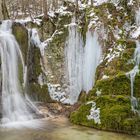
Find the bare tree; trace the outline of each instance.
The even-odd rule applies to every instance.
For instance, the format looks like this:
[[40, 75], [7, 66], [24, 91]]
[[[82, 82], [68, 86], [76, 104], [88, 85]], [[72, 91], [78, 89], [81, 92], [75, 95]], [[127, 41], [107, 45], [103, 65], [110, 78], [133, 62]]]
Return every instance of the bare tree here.
[[[37, 16], [43, 13], [44, 13], [44, 17], [48, 19], [47, 14], [49, 10], [55, 10], [59, 8], [59, 6], [65, 2], [63, 1], [71, 1], [69, 0], [3, 0], [5, 1], [6, 1], [10, 17], [10, 18], [14, 19], [19, 18], [25, 18], [30, 16], [32, 19]], [[75, 0], [76, 4], [78, 6], [78, 0]], [[1, 2], [2, 0], [0, 0]]]
[[2, 8], [2, 0], [0, 0], [0, 20], [3, 19]]
[[9, 17], [7, 8], [5, 0], [0, 0], [0, 19], [8, 19]]
[[48, 5], [47, 0], [43, 0], [43, 8], [44, 18], [47, 19], [48, 17]]

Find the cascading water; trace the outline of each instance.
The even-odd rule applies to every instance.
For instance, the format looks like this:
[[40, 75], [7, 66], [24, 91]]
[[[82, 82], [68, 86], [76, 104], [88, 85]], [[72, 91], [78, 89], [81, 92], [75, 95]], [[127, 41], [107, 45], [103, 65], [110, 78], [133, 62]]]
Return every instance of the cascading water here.
[[3, 21], [1, 25], [0, 26], [0, 53], [1, 59], [2, 87], [2, 118], [1, 123], [4, 124], [16, 122], [25, 121], [32, 119], [34, 118], [30, 112], [30, 108], [27, 105], [24, 97], [22, 91], [18, 77], [18, 73], [19, 59], [22, 63], [23, 69], [24, 72], [24, 64], [21, 51], [20, 50], [19, 46], [11, 32], [11, 28], [12, 22], [10, 21]]
[[77, 25], [72, 23], [72, 24], [69, 25], [69, 34], [68, 39], [66, 43], [65, 54], [66, 63], [67, 71], [68, 72], [67, 75], [69, 83], [68, 84], [68, 94], [69, 92], [68, 98], [69, 99], [64, 102], [70, 102], [68, 103], [73, 104], [78, 100], [79, 94], [80, 94], [82, 90], [87, 92], [93, 88], [94, 83], [96, 68], [99, 63], [101, 56], [101, 47], [98, 41], [98, 35], [96, 31], [96, 29], [94, 32], [89, 30], [86, 35], [86, 43], [84, 47], [84, 45], [82, 37], [78, 31], [78, 29]]
[[[136, 109], [138, 108], [138, 103], [137, 99], [134, 95], [134, 83], [136, 75], [139, 73], [140, 56], [140, 41], [138, 40], [136, 40], [136, 48], [134, 54], [134, 59], [135, 65], [133, 69], [129, 72], [128, 71], [127, 76], [129, 76], [131, 84], [131, 105], [132, 111], [136, 112], [140, 112]], [[140, 8], [137, 12], [136, 10], [136, 14], [135, 16], [136, 20], [136, 24], [139, 29], [140, 23]]]
[[134, 83], [136, 75], [137, 74], [139, 73], [139, 69], [140, 59], [140, 42], [138, 41], [136, 41], [136, 46], [137, 46], [135, 50], [134, 57], [135, 65], [133, 69], [129, 72], [126, 74], [129, 76], [131, 84], [131, 107], [134, 112], [137, 112], [138, 104], [137, 98], [135, 97], [134, 96]]
[[95, 77], [96, 69], [100, 61], [101, 55], [101, 47], [98, 40], [98, 35], [96, 31], [92, 32], [93, 31], [87, 31], [86, 38], [86, 44], [84, 48], [84, 53], [83, 70], [83, 90], [87, 92], [92, 89], [93, 86], [95, 81]]
[[65, 55], [66, 59], [66, 65], [68, 74], [69, 87], [68, 91], [69, 93], [68, 98], [70, 103], [72, 104], [77, 101], [79, 95], [82, 89], [82, 85], [83, 77], [82, 78], [83, 70], [83, 63], [84, 51], [82, 37], [78, 32], [77, 30], [77, 26], [75, 24], [71, 24], [69, 27], [69, 35], [68, 39], [66, 43]]
[[135, 17], [137, 27], [138, 26], [140, 26], [140, 7], [136, 12]]

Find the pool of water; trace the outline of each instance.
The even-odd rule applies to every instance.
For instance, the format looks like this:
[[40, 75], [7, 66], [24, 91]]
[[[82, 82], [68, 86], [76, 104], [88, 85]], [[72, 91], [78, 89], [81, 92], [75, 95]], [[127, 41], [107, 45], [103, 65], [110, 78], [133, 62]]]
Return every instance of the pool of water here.
[[73, 125], [70, 123], [69, 123], [67, 119], [61, 118], [60, 119], [56, 119], [44, 120], [41, 121], [40, 126], [36, 127], [31, 126], [30, 128], [25, 127], [19, 128], [0, 128], [0, 140], [140, 140], [140, 137], [135, 136], [131, 136], [123, 134], [108, 132], [100, 131], [93, 129], [92, 129], [85, 127]]

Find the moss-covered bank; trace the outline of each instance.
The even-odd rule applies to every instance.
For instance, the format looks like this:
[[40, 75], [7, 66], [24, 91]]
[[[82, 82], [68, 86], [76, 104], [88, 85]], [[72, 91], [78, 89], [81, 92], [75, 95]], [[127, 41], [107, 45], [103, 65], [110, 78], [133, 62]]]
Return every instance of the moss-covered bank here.
[[[107, 130], [111, 131], [120, 132], [131, 134], [140, 134], [140, 117], [138, 113], [134, 113], [131, 108], [131, 86], [130, 79], [126, 76], [127, 72], [131, 71], [135, 65], [133, 57], [136, 46], [135, 41], [130, 39], [130, 31], [126, 31], [125, 24], [131, 25], [134, 24], [134, 12], [131, 6], [129, 7], [125, 1], [121, 1], [119, 5], [121, 8], [116, 7], [113, 3], [104, 3], [100, 5], [86, 8], [86, 22], [91, 21], [95, 19], [98, 24], [94, 24], [90, 27], [93, 29], [102, 23], [105, 29], [101, 32], [105, 32], [107, 35], [107, 40], [103, 40], [100, 36], [99, 40], [102, 44], [103, 56], [102, 61], [98, 67], [96, 71], [96, 78], [95, 84], [93, 88], [83, 100], [83, 97], [80, 98], [83, 102], [79, 108], [74, 112], [71, 113], [70, 118], [71, 122], [77, 124], [95, 128], [103, 130]], [[100, 118], [101, 124], [96, 124], [94, 119], [88, 120], [87, 116], [90, 115], [92, 104], [88, 104], [86, 103], [93, 101], [96, 103], [96, 108], [100, 108]], [[137, 99], [139, 103], [140, 100], [140, 74], [137, 74], [135, 78], [134, 85], [134, 95]], [[120, 31], [117, 39], [115, 32], [116, 30]], [[138, 110], [140, 109], [138, 106]]]
[[95, 120], [88, 120], [86, 116], [90, 114], [91, 104], [84, 104], [76, 111], [72, 113], [70, 119], [73, 123], [82, 125], [99, 129], [103, 130], [107, 130], [111, 131], [120, 132], [131, 134], [140, 134], [140, 119], [138, 115], [133, 113], [131, 110], [131, 105], [129, 96], [118, 95], [114, 96], [108, 95], [103, 95], [105, 96], [95, 97], [93, 101], [96, 102], [96, 105], [99, 109], [100, 107], [100, 116], [101, 124], [97, 124], [93, 121]]
[[[13, 23], [12, 30], [13, 33], [17, 41], [20, 46], [22, 53], [25, 64], [25, 65], [27, 68], [27, 81], [25, 89], [24, 89], [34, 101], [50, 102], [51, 100], [50, 96], [48, 92], [48, 88], [46, 84], [42, 85], [39, 84], [38, 79], [41, 74], [44, 76], [44, 80], [46, 77], [41, 67], [41, 61], [42, 59], [40, 51], [39, 46], [35, 46], [31, 41], [30, 43], [29, 37], [30, 39], [28, 31], [25, 26], [19, 23]], [[23, 68], [21, 64], [19, 64], [19, 77], [22, 84], [23, 82]]]

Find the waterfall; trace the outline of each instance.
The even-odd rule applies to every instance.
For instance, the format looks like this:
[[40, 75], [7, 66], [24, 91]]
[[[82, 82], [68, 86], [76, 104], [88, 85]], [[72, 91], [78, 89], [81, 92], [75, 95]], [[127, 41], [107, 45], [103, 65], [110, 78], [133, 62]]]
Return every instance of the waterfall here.
[[19, 74], [18, 72], [19, 62], [21, 62], [23, 69], [23, 73], [24, 71], [24, 63], [21, 51], [19, 46], [17, 42], [11, 32], [12, 21], [3, 21], [1, 25], [0, 26], [0, 51], [1, 63], [2, 83], [2, 121], [1, 119], [2, 124], [12, 123], [13, 122], [19, 122], [26, 121], [32, 119], [33, 119], [33, 115], [30, 113], [31, 111], [27, 104], [26, 103], [24, 96], [22, 92], [22, 88], [20, 84], [18, 76]]
[[135, 17], [137, 27], [138, 26], [140, 26], [140, 7], [136, 12]]
[[83, 77], [82, 78], [83, 72], [83, 63], [84, 51], [82, 37], [78, 31], [78, 29], [76, 25], [70, 25], [69, 28], [69, 34], [68, 39], [66, 43], [65, 55], [67, 68], [68, 81], [69, 81], [68, 85], [69, 85], [68, 89], [69, 95], [68, 99], [71, 100], [67, 102], [70, 102], [72, 104], [76, 102], [80, 93], [82, 89]]
[[[132, 111], [137, 112], [138, 112], [137, 107], [138, 109], [138, 103], [137, 99], [134, 95], [134, 83], [136, 75], [139, 73], [140, 56], [140, 41], [138, 40], [136, 40], [136, 48], [134, 54], [134, 59], [133, 57], [135, 64], [135, 65], [133, 69], [129, 72], [126, 74], [130, 79], [131, 87], [131, 105]], [[135, 18], [137, 27], [139, 27], [140, 25], [140, 9], [136, 11]]]
[[138, 111], [137, 110], [136, 108], [138, 108], [138, 103], [137, 99], [134, 95], [134, 83], [136, 75], [139, 73], [139, 69], [140, 59], [140, 42], [138, 41], [136, 41], [136, 48], [134, 53], [134, 57], [135, 65], [133, 69], [129, 72], [128, 71], [127, 76], [129, 76], [131, 84], [131, 107], [134, 112]]
[[31, 30], [31, 38], [30, 39], [32, 43], [33, 44], [37, 47], [39, 47], [40, 51], [42, 56], [44, 56], [45, 51], [44, 53], [44, 51], [45, 47], [41, 41], [40, 42], [40, 38], [38, 32], [36, 28], [34, 28], [29, 31], [30, 32]]
[[101, 47], [98, 40], [98, 35], [96, 31], [92, 32], [93, 31], [87, 31], [86, 38], [86, 44], [84, 48], [84, 53], [83, 74], [83, 90], [87, 92], [92, 89], [93, 86], [95, 81], [95, 77], [96, 69], [100, 61], [101, 55]]
[[65, 57], [67, 70], [67, 75], [69, 83], [68, 84], [68, 100], [64, 101], [66, 102], [70, 102], [68, 103], [73, 104], [78, 100], [79, 94], [82, 92], [80, 91], [84, 91], [88, 93], [89, 89], [90, 91], [94, 85], [95, 75], [97, 65], [98, 66], [101, 56], [101, 47], [98, 41], [98, 35], [96, 31], [96, 29], [94, 32], [89, 30], [87, 31], [86, 36], [86, 40], [85, 47], [83, 41], [81, 34], [78, 32], [78, 28], [76, 24], [72, 23], [69, 27], [69, 34], [68, 38], [66, 42], [65, 53]]

